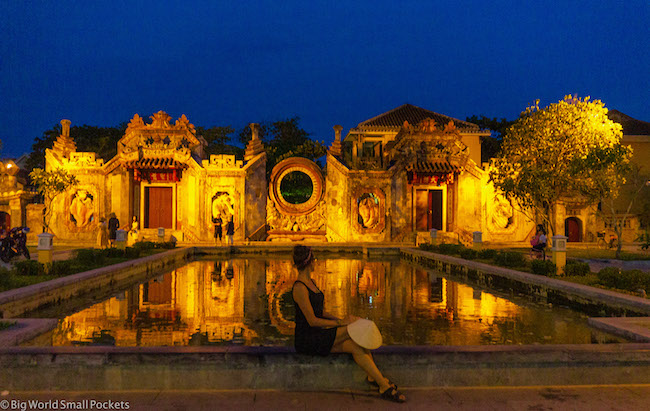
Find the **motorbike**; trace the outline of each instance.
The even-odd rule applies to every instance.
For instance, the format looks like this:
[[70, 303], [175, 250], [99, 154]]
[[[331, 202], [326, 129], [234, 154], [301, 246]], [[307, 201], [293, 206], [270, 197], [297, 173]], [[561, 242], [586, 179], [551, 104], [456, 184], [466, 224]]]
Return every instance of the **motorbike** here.
[[30, 254], [26, 245], [27, 236], [26, 235], [29, 231], [29, 227], [16, 227], [9, 230], [4, 237], [0, 239], [0, 259], [6, 263], [8, 263], [13, 257], [23, 254], [26, 259], [30, 259]]

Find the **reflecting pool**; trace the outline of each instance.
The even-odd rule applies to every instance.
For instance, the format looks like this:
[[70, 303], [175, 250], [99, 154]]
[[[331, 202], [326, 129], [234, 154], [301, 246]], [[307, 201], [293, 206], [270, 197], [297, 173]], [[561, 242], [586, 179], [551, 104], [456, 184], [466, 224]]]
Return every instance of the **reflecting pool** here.
[[[294, 309], [290, 290], [297, 275], [288, 257], [247, 257], [217, 261], [199, 260], [122, 291], [111, 298], [75, 313], [62, 315], [57, 328], [39, 342], [58, 346], [77, 345], [160, 346], [210, 345], [231, 344], [282, 346], [292, 345]], [[317, 260], [313, 279], [325, 295], [325, 310], [340, 317], [352, 314], [374, 320], [382, 331], [385, 345], [577, 344], [601, 341], [619, 341], [588, 327], [586, 315], [561, 307], [550, 306], [525, 296], [513, 296], [457, 282], [442, 274], [416, 267], [403, 260], [377, 261], [335, 257]]]

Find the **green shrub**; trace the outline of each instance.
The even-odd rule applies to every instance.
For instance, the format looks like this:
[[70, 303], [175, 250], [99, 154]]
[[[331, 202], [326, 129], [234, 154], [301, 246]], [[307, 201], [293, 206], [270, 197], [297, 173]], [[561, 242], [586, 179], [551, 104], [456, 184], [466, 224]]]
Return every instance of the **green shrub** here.
[[591, 271], [588, 263], [572, 260], [567, 261], [565, 268], [565, 276], [584, 276], [588, 275]]
[[557, 267], [552, 261], [546, 260], [536, 260], [531, 260], [531, 269], [534, 274], [549, 276], [555, 275], [557, 272]]
[[483, 249], [478, 252], [478, 257], [481, 259], [488, 259], [486, 260], [494, 259], [497, 253], [497, 251], [493, 249]]
[[438, 252], [442, 254], [449, 255], [459, 255], [461, 251], [465, 248], [463, 245], [459, 244], [443, 244], [445, 243], [438, 245]]
[[419, 245], [419, 248], [424, 251], [431, 252], [437, 252], [438, 250], [437, 246], [433, 244], [429, 243], [424, 243]]
[[525, 265], [526, 260], [523, 254], [516, 252], [511, 252], [506, 251], [502, 252], [498, 252], [494, 258], [495, 264], [506, 267], [516, 267]]
[[72, 265], [73, 260], [61, 260], [59, 261], [53, 261], [48, 273], [50, 275], [59, 277], [66, 276], [72, 273]]
[[156, 248], [156, 243], [149, 241], [142, 241], [134, 243], [133, 248], [141, 250], [148, 250]]
[[169, 242], [164, 242], [154, 243], [156, 244], [155, 248], [162, 249], [174, 249], [176, 246], [176, 242], [172, 241], [167, 241]]
[[650, 273], [646, 273], [640, 270], [627, 270], [621, 272], [618, 284], [618, 288], [627, 290], [631, 291], [635, 291], [639, 289], [643, 289], [645, 290], [648, 285], [648, 280], [650, 277]]
[[104, 250], [103, 251], [103, 255], [104, 254], [106, 258], [123, 258], [125, 255], [125, 250], [117, 248], [108, 248]]
[[13, 273], [7, 269], [3, 267], [0, 267], [0, 290], [12, 288], [11, 286], [13, 278]]
[[17, 275], [26, 276], [31, 276], [44, 275], [45, 271], [44, 265], [34, 260], [25, 260], [23, 261], [19, 261], [14, 264], [14, 269]]
[[468, 248], [465, 248], [460, 251], [460, 257], [467, 260], [473, 260], [477, 258], [478, 254], [476, 250]]
[[85, 266], [96, 266], [103, 265], [105, 261], [106, 255], [106, 250], [92, 249], [81, 249], [77, 251], [76, 260], [80, 265]]
[[142, 250], [137, 248], [127, 247], [126, 247], [124, 251], [124, 255], [126, 258], [133, 259], [139, 258], [140, 255]]
[[621, 272], [619, 268], [615, 267], [605, 267], [599, 271], [597, 275], [598, 277], [599, 283], [607, 287], [614, 288], [618, 288], [617, 286], [620, 276]]

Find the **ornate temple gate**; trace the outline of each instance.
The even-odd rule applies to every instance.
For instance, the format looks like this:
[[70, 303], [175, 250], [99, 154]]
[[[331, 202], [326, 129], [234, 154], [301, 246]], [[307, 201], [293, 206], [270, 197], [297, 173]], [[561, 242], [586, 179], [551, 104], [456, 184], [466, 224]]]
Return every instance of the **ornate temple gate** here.
[[407, 166], [407, 179], [413, 188], [414, 210], [413, 214], [415, 231], [427, 231], [434, 229], [441, 231], [447, 231], [448, 221], [453, 218], [447, 214], [449, 209], [447, 205], [449, 192], [461, 168], [446, 160], [438, 159], [439, 160], [423, 161]]
[[[269, 197], [267, 201], [267, 209], [268, 241], [281, 240], [297, 241], [310, 240], [326, 241], [325, 218], [325, 205], [323, 200], [325, 189], [324, 180], [319, 166], [312, 161], [305, 158], [293, 157], [282, 161], [273, 168], [269, 188]], [[312, 190], [311, 194], [305, 202], [296, 204], [289, 202], [284, 196], [281, 190], [282, 181], [289, 175], [296, 172], [303, 173], [311, 180]]]

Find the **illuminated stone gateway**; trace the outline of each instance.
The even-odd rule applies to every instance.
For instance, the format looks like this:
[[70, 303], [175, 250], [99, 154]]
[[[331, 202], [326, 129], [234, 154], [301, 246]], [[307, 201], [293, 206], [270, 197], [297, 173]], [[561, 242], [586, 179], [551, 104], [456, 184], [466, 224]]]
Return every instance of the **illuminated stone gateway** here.
[[[404, 105], [358, 125], [342, 140], [340, 126], [335, 126], [336, 136], [327, 156], [326, 172], [313, 162], [303, 158], [289, 158], [276, 165], [268, 182], [266, 176], [266, 155], [258, 134], [258, 125], [251, 124], [253, 139], [248, 143], [243, 162], [230, 155], [204, 155], [206, 142], [184, 115], [172, 123], [169, 115], [162, 111], [154, 114], [148, 124], [136, 113], [118, 144], [118, 154], [105, 163], [93, 153], [78, 152], [69, 132], [70, 121], [62, 120], [63, 131], [46, 155], [46, 170], [64, 168], [77, 176], [80, 183], [55, 201], [51, 229], [59, 239], [94, 243], [100, 218], [115, 213], [124, 228], [128, 228], [133, 216], [138, 217], [141, 239], [156, 239], [159, 227], [164, 228], [166, 238], [190, 243], [212, 241], [213, 219], [220, 216], [224, 224], [232, 218], [235, 225], [235, 240], [366, 242], [401, 242], [426, 241], [435, 228], [441, 241], [471, 243], [473, 231], [482, 231], [484, 241], [526, 241], [534, 225], [515, 211], [510, 203], [496, 194], [488, 181], [487, 164], [480, 168], [480, 137], [488, 134], [472, 124], [409, 105]], [[303, 199], [285, 198], [283, 187], [295, 185], [295, 181], [303, 181], [308, 187]]]
[[69, 136], [69, 121], [62, 120], [63, 130], [52, 148], [46, 151], [46, 170], [63, 168], [77, 176], [80, 183], [53, 204], [55, 210], [51, 228], [58, 238], [66, 240], [79, 240], [94, 243], [100, 218], [115, 213], [122, 227], [128, 228], [134, 215], [140, 223], [140, 239], [157, 239], [158, 228], [165, 228], [165, 238], [188, 242], [207, 241], [213, 237], [213, 217], [221, 217], [224, 223], [232, 219], [235, 226], [235, 240], [254, 239], [265, 233], [265, 202], [267, 186], [265, 181], [266, 155], [256, 135], [246, 151], [245, 164], [231, 155], [215, 155], [205, 158], [204, 149], [206, 141], [196, 134], [195, 128], [184, 115], [172, 124], [170, 116], [161, 111], [151, 116], [152, 123], [147, 123], [137, 114], [132, 118], [124, 135], [118, 143], [118, 154], [106, 164], [93, 153], [77, 152], [75, 143]]

